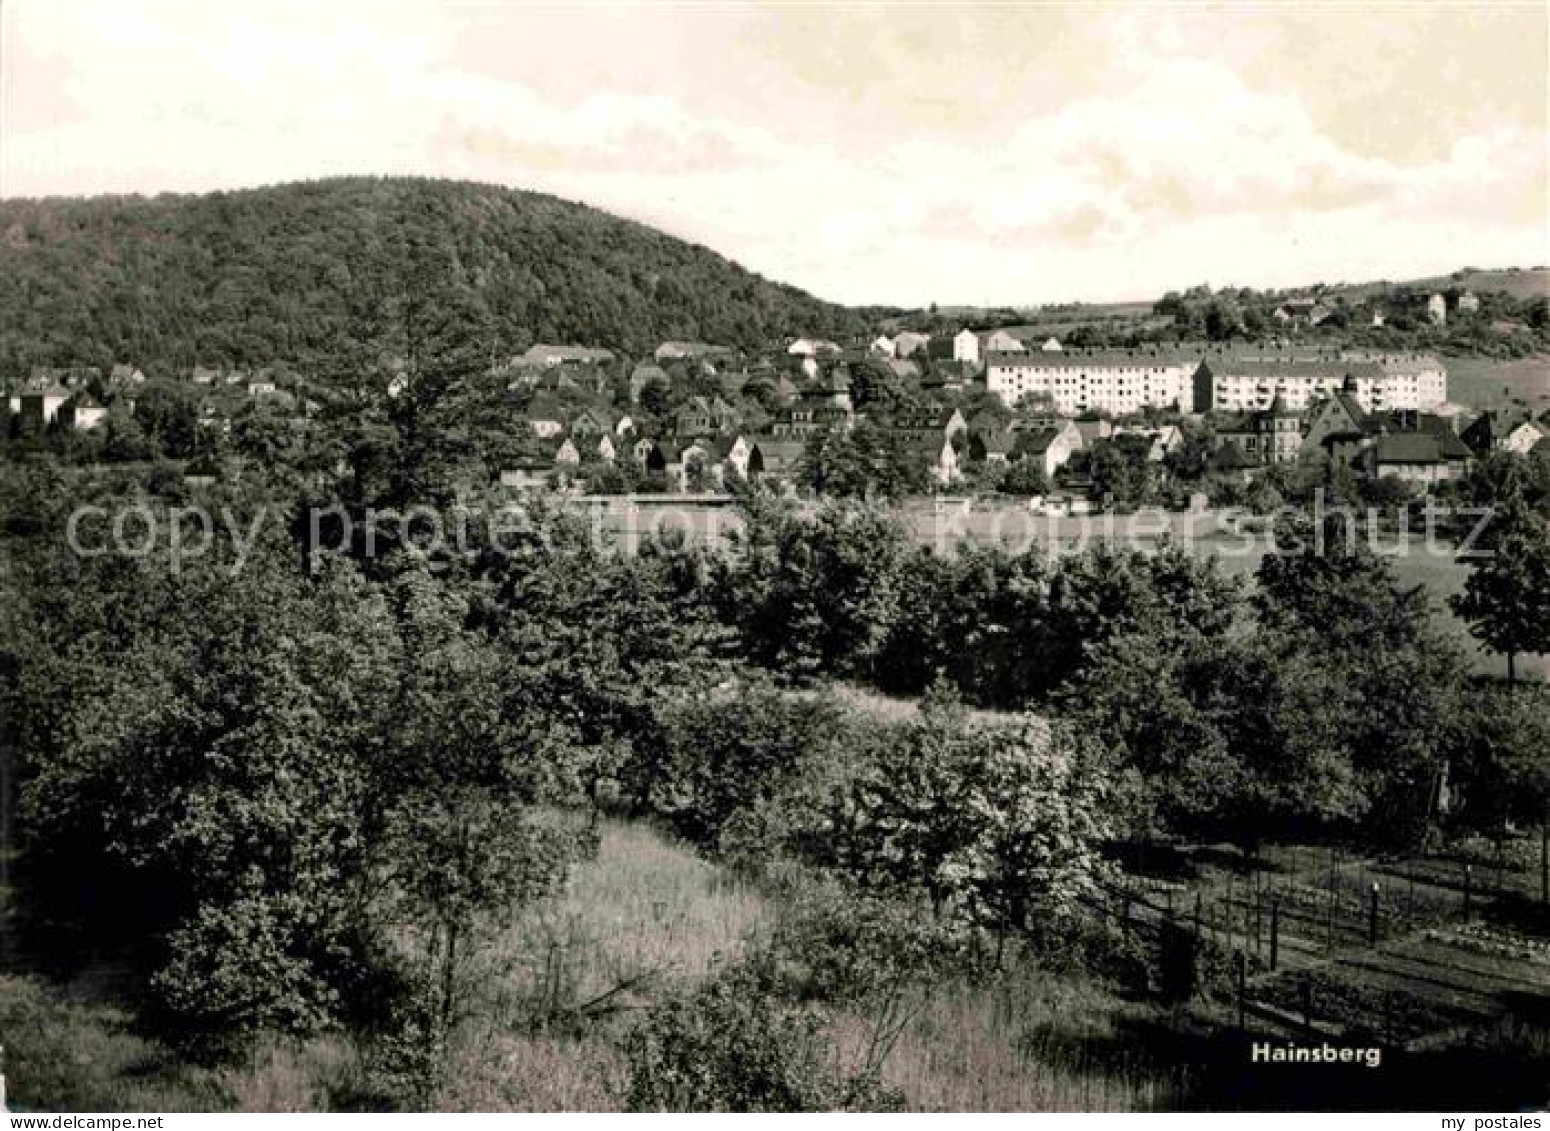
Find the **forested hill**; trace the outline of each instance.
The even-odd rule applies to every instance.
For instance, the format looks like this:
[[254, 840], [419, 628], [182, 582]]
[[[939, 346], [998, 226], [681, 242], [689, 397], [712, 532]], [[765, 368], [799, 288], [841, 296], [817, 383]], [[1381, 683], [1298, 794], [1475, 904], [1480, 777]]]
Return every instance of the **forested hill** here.
[[56, 198], [0, 202], [0, 377], [22, 376], [34, 365], [137, 363], [150, 374], [203, 365], [311, 364], [333, 355], [342, 341], [381, 337], [383, 348], [405, 349], [396, 310], [417, 299], [446, 294], [494, 357], [518, 353], [536, 341], [602, 345], [640, 356], [666, 338], [693, 339], [750, 347], [782, 335], [840, 336], [863, 330], [861, 315], [752, 274], [709, 250], [605, 213], [552, 197], [491, 186], [438, 180], [350, 178], [191, 196]]

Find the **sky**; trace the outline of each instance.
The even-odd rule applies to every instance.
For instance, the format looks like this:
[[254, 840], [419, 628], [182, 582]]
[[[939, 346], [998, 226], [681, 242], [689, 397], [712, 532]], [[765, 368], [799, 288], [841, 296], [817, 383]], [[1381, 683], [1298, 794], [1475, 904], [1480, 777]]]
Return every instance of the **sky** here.
[[553, 193], [652, 224], [827, 299], [850, 303], [1009, 305], [1142, 299], [1194, 284], [1268, 286], [1429, 276], [1466, 266], [1532, 266], [1550, 262], [1546, 3], [924, 4], [540, 4], [414, 0], [0, 0], [0, 196], [207, 191], [345, 174], [415, 174], [470, 179]]

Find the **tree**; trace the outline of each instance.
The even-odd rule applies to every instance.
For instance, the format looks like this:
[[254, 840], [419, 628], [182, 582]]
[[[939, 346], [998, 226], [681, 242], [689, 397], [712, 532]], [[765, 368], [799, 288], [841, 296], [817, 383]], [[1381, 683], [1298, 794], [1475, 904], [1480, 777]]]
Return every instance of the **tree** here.
[[1002, 935], [1022, 936], [1034, 928], [1068, 923], [1102, 871], [1097, 850], [1110, 833], [1104, 813], [1107, 780], [1091, 751], [1066, 731], [1055, 733], [1032, 716], [1001, 726], [970, 724], [947, 688], [939, 685], [926, 697], [920, 718], [887, 743], [834, 798], [831, 818], [836, 865], [866, 887], [920, 892], [940, 917], [949, 914]]
[[1493, 513], [1475, 549], [1489, 556], [1471, 559], [1472, 568], [1462, 593], [1451, 599], [1453, 611], [1470, 623], [1471, 632], [1491, 649], [1506, 656], [1509, 682], [1515, 681], [1518, 654], [1550, 652], [1550, 526], [1543, 514], [1535, 511], [1527, 499], [1521, 473], [1514, 469], [1505, 479], [1495, 498]]

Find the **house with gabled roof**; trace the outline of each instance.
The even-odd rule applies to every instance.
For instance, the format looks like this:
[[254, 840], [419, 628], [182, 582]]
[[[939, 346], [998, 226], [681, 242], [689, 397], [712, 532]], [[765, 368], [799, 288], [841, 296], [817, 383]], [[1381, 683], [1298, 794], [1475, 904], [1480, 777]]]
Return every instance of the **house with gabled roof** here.
[[1008, 427], [1002, 427], [987, 422], [971, 430], [967, 451], [970, 461], [975, 463], [1004, 464], [1010, 460], [1019, 435]]
[[25, 421], [37, 426], [45, 426], [57, 420], [63, 407], [73, 394], [71, 390], [59, 384], [49, 384], [41, 387], [28, 387], [11, 398], [12, 410]]
[[72, 428], [79, 430], [92, 430], [104, 422], [108, 409], [85, 389], [72, 396], [60, 411], [61, 419], [66, 420]]
[[1027, 458], [1037, 463], [1051, 480], [1057, 472], [1067, 464], [1075, 454], [1086, 446], [1083, 436], [1074, 423], [1067, 421], [1062, 426], [1021, 432], [1017, 433], [1012, 451], [1015, 458]]
[[1268, 408], [1222, 422], [1217, 429], [1218, 444], [1232, 443], [1247, 457], [1258, 462], [1259, 466], [1294, 463], [1299, 459], [1302, 448], [1301, 418], [1298, 412], [1287, 405], [1283, 397], [1277, 394]]
[[1309, 412], [1302, 444], [1303, 455], [1322, 451], [1333, 455], [1335, 445], [1363, 441], [1370, 434], [1372, 422], [1369, 414], [1358, 401], [1353, 387], [1354, 382], [1348, 381], [1344, 386], [1315, 403]]
[[1361, 453], [1357, 467], [1372, 478], [1393, 476], [1412, 483], [1430, 484], [1458, 477], [1467, 469], [1472, 454], [1457, 436], [1423, 431], [1382, 433]]
[[749, 460], [749, 477], [789, 483], [794, 482], [806, 451], [806, 444], [800, 440], [779, 438], [774, 436], [763, 436], [752, 439]]
[[530, 404], [525, 414], [530, 428], [534, 435], [542, 439], [550, 439], [560, 434], [565, 428], [566, 413], [558, 401], [547, 397], [536, 397]]
[[609, 349], [572, 345], [563, 345], [536, 343], [521, 355], [511, 359], [510, 366], [549, 368], [561, 366], [604, 365], [612, 363], [615, 355]]
[[113, 387], [118, 388], [143, 384], [146, 380], [145, 374], [136, 366], [126, 363], [116, 363], [111, 368], [108, 375], [108, 384]]
[[956, 407], [944, 406], [926, 412], [895, 417], [888, 430], [900, 438], [910, 441], [917, 441], [940, 436], [951, 441], [954, 436], [968, 432], [968, 423]]
[[749, 478], [749, 465], [754, 449], [753, 443], [744, 435], [739, 434], [717, 441], [715, 453], [718, 463], [730, 467], [739, 478]]
[[572, 416], [569, 422], [569, 433], [579, 440], [588, 440], [607, 435], [613, 431], [613, 416], [607, 409], [593, 405], [584, 408]]
[[695, 341], [665, 341], [658, 346], [654, 352], [655, 361], [662, 362], [676, 360], [711, 360], [730, 356], [733, 352], [729, 347], [716, 345]]
[[909, 447], [913, 449], [924, 462], [929, 477], [940, 486], [948, 486], [960, 477], [960, 463], [957, 451], [950, 440], [940, 435], [930, 435], [910, 442]]
[[1475, 452], [1483, 456], [1495, 451], [1525, 454], [1550, 432], [1550, 428], [1526, 411], [1504, 411], [1496, 410], [1483, 413], [1462, 431], [1462, 439]]

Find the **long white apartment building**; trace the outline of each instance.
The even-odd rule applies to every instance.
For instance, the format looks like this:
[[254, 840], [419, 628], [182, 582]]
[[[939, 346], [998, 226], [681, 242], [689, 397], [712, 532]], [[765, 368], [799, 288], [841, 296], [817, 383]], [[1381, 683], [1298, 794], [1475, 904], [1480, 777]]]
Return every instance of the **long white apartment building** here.
[[1053, 350], [1032, 352], [987, 354], [986, 386], [1010, 406], [1030, 396], [1052, 404], [1056, 411], [1069, 414], [1098, 411], [1121, 415], [1149, 408], [1174, 408], [1186, 413], [1195, 411], [1195, 375], [1201, 364], [1201, 354], [1161, 350], [1113, 351]]
[[1408, 409], [1420, 411], [1433, 410], [1447, 401], [1446, 369], [1435, 356], [1420, 354], [1387, 354], [1350, 350], [1336, 357], [1241, 353], [1209, 356], [1203, 363], [1200, 386], [1209, 400], [1198, 408], [1229, 412], [1264, 411], [1278, 395], [1288, 408], [1301, 410], [1347, 386], [1348, 377], [1355, 397], [1363, 409], [1370, 412]]

